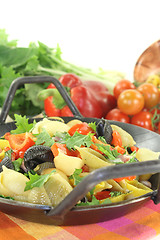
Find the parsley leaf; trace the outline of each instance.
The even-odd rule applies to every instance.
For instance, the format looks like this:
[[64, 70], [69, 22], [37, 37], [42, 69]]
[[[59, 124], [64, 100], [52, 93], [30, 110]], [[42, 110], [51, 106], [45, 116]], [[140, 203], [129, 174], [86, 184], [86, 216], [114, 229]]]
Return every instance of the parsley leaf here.
[[14, 198], [12, 197], [1, 195], [0, 196], [1, 198], [10, 199], [14, 200]]
[[48, 174], [43, 175], [33, 174], [30, 172], [29, 171], [29, 175], [30, 181], [26, 182], [26, 186], [24, 190], [25, 191], [29, 190], [35, 187], [39, 187], [43, 186], [43, 185], [49, 178], [54, 171], [55, 173], [55, 170], [52, 171]]
[[90, 122], [92, 123], [88, 123], [89, 127], [93, 129], [94, 132], [96, 132], [96, 122]]
[[54, 140], [53, 139], [45, 129], [44, 130], [43, 128], [41, 133], [36, 135], [37, 139], [35, 144], [38, 145], [44, 144], [42, 145], [50, 147], [54, 144]]
[[109, 195], [112, 197], [116, 197], [122, 194], [121, 192], [117, 191], [112, 191], [112, 193], [111, 191]]
[[[91, 205], [89, 206], [96, 205], [100, 205], [101, 204], [99, 200], [98, 201], [94, 195], [92, 198], [92, 200], [90, 203], [89, 201], [85, 202], [78, 203], [77, 206], [88, 206]], [[102, 204], [107, 204], [111, 203], [111, 200], [108, 198], [104, 200]]]
[[18, 158], [17, 160], [12, 161], [12, 162], [14, 166], [14, 170], [18, 172], [19, 170], [20, 172], [20, 167], [23, 161], [23, 159], [22, 158]]
[[69, 179], [73, 179], [74, 180], [74, 184], [75, 186], [79, 184], [83, 179], [85, 177], [81, 177], [80, 174], [82, 171], [82, 169], [75, 169], [74, 173], [69, 177]]
[[109, 145], [97, 144], [96, 145], [100, 151], [104, 153], [110, 160], [114, 160], [121, 154], [115, 149], [111, 150]]
[[66, 145], [68, 149], [74, 149], [75, 146], [81, 147], [82, 145], [85, 146], [90, 147], [92, 143], [91, 136], [93, 134], [89, 133], [88, 135], [83, 135], [77, 132], [75, 132], [74, 135], [66, 140]]
[[29, 119], [25, 116], [21, 117], [23, 116], [16, 114], [14, 115], [15, 119], [16, 123], [15, 123], [17, 127], [16, 129], [11, 131], [12, 134], [18, 134], [27, 132], [31, 132], [30, 131], [34, 126], [36, 123], [35, 119], [33, 123], [28, 123]]

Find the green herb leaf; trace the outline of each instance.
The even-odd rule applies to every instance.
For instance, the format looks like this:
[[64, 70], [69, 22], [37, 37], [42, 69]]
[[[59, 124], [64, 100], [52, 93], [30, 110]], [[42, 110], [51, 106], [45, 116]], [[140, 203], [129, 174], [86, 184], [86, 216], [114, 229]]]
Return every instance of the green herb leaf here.
[[1, 195], [0, 196], [2, 198], [14, 200], [14, 198], [12, 197]]
[[6, 156], [11, 159], [11, 155], [13, 151], [14, 150], [10, 149], [9, 150], [5, 152], [5, 156]]
[[112, 197], [116, 197], [122, 194], [121, 192], [117, 191], [111, 191], [109, 195]]
[[34, 126], [36, 123], [36, 121], [35, 121], [32, 123], [28, 123], [29, 119], [25, 116], [21, 117], [23, 116], [16, 114], [15, 115], [14, 114], [15, 118], [16, 123], [15, 123], [17, 127], [16, 129], [11, 131], [12, 134], [18, 134], [27, 132], [31, 132], [30, 131]]
[[87, 135], [83, 135], [77, 132], [75, 132], [74, 135], [66, 140], [66, 145], [68, 149], [74, 149], [75, 147], [76, 146], [81, 147], [82, 145], [88, 147], [90, 147], [92, 143], [91, 136], [93, 135], [90, 133]]
[[109, 159], [110, 160], [114, 160], [121, 154], [115, 149], [111, 150], [109, 145], [97, 144], [96, 145], [100, 151], [104, 153]]
[[100, 203], [100, 201], [96, 199], [95, 195], [94, 197], [93, 195], [92, 200], [90, 203], [89, 201], [85, 202], [78, 203], [77, 206], [90, 206], [94, 205], [107, 204], [112, 203], [110, 199], [108, 198], [103, 201], [103, 203]]
[[12, 162], [14, 166], [14, 170], [18, 172], [19, 170], [20, 172], [20, 167], [23, 161], [23, 159], [19, 158], [16, 160], [15, 160]]
[[45, 129], [44, 130], [43, 128], [41, 133], [36, 135], [37, 139], [35, 144], [37, 145], [41, 145], [44, 144], [42, 145], [50, 147], [54, 144], [54, 140], [53, 139]]
[[89, 127], [91, 127], [95, 133], [96, 131], [96, 122], [90, 122], [92, 123], [88, 123]]
[[49, 178], [54, 171], [55, 173], [55, 171], [54, 169], [51, 173], [43, 175], [34, 174], [34, 175], [29, 172], [29, 175], [30, 181], [26, 182], [26, 186], [24, 190], [25, 191], [29, 190], [35, 187], [40, 187], [44, 185], [44, 184]]
[[69, 177], [69, 179], [73, 179], [74, 180], [74, 184], [75, 186], [79, 184], [84, 178], [85, 177], [81, 177], [80, 174], [82, 171], [82, 169], [76, 169], [73, 174]]

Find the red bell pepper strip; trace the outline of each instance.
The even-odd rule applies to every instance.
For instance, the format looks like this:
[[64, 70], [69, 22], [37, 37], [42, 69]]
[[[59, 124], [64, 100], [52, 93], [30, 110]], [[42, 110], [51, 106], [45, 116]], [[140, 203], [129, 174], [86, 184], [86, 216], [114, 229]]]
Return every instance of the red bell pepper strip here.
[[[116, 100], [114, 96], [110, 94], [109, 94], [108, 90], [104, 84], [100, 82], [94, 81], [83, 81], [77, 76], [74, 74], [68, 73], [62, 76], [61, 76], [59, 80], [62, 84], [62, 85], [68, 89], [70, 94], [71, 98], [77, 107], [78, 109], [84, 117], [94, 117], [98, 118], [105, 117], [107, 112], [112, 109], [116, 107]], [[73, 116], [73, 115], [67, 105], [66, 107], [64, 102], [61, 107], [56, 105], [55, 102], [56, 96], [54, 91], [56, 90], [54, 85], [50, 84], [46, 90], [42, 90], [39, 94], [40, 99], [45, 101], [44, 102], [44, 106], [45, 112], [47, 116]], [[58, 101], [62, 101], [62, 98], [61, 100]]]
[[6, 138], [9, 142], [10, 146], [15, 153], [16, 157], [14, 158], [18, 159], [16, 158], [21, 157], [25, 154], [24, 153], [27, 149], [35, 144], [35, 141], [33, 139], [33, 135], [31, 133], [25, 132], [27, 133], [15, 134], [6, 135]]
[[112, 134], [112, 138], [111, 145], [112, 145], [116, 147], [117, 146], [122, 147], [122, 140], [120, 135], [118, 131], [114, 130], [113, 130]]
[[68, 131], [68, 132], [72, 137], [76, 131], [81, 134], [83, 135], [87, 135], [88, 133], [93, 132], [91, 127], [89, 127], [89, 125], [85, 122], [81, 123], [79, 123], [72, 126]]
[[59, 152], [61, 152], [66, 155], [71, 156], [77, 156], [77, 152], [79, 151], [73, 150], [69, 150], [66, 146], [66, 144], [56, 143], [56, 142], [51, 146], [51, 150], [54, 156], [54, 157], [58, 156]]
[[136, 179], [136, 176], [130, 176], [126, 177], [122, 177], [113, 179], [117, 182], [119, 182], [125, 179], [131, 181]]
[[106, 191], [97, 192], [95, 195], [95, 196], [97, 200], [101, 200], [111, 197], [110, 194], [111, 191], [106, 190], [108, 191], [104, 190]]

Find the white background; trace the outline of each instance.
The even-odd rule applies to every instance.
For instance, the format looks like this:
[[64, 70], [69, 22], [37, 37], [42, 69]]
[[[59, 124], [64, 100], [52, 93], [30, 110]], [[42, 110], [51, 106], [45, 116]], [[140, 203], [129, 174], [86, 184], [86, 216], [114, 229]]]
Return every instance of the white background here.
[[5, 28], [10, 40], [17, 38], [19, 46], [27, 47], [29, 43], [38, 40], [51, 47], [56, 47], [58, 42], [63, 53], [62, 57], [66, 60], [85, 67], [89, 67], [95, 70], [101, 67], [107, 70], [116, 70], [125, 73], [127, 78], [133, 80], [133, 71], [136, 61], [141, 53], [151, 44], [160, 38], [160, 0], [70, 0], [29, 0], [25, 1], [21, 0], [6, 0], [1, 2], [0, 21], [0, 29]]

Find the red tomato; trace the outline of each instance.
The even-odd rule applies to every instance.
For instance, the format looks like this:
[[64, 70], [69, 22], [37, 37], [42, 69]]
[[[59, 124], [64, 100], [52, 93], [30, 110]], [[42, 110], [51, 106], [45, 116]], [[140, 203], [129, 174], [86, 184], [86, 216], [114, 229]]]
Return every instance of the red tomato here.
[[120, 110], [116, 108], [114, 109], [113, 109], [110, 111], [108, 113], [105, 118], [105, 119], [118, 121], [126, 123], [130, 123], [130, 119], [129, 116], [120, 111]]
[[107, 191], [103, 190], [105, 191], [97, 192], [95, 195], [96, 199], [99, 200], [105, 199], [111, 197], [110, 194], [111, 191]]
[[84, 135], [86, 135], [90, 132], [92, 132], [92, 130], [87, 123], [83, 122], [85, 123], [82, 123], [76, 124], [69, 129], [68, 133], [72, 136], [73, 136], [76, 131], [81, 134]]
[[140, 85], [137, 89], [144, 97], [145, 104], [143, 105], [148, 109], [150, 109], [158, 104], [159, 100], [159, 92], [158, 88], [154, 85], [150, 83], [144, 83]]
[[142, 94], [138, 91], [134, 89], [127, 89], [129, 90], [124, 90], [119, 96], [117, 102], [118, 108], [124, 113], [128, 115], [134, 115], [141, 111], [143, 109], [144, 105], [144, 98]]
[[12, 134], [7, 136], [10, 146], [14, 151], [19, 153], [20, 151], [21, 153], [26, 151], [29, 147], [33, 146], [35, 143], [33, 139], [33, 137], [31, 133], [25, 132], [27, 133], [15, 134], [16, 135]]
[[132, 124], [145, 128], [149, 130], [153, 130], [152, 123], [152, 114], [150, 112], [146, 111], [142, 111], [132, 117], [131, 120], [131, 124]]
[[113, 93], [117, 100], [121, 92], [123, 92], [125, 90], [130, 89], [134, 89], [136, 88], [134, 84], [130, 81], [125, 79], [121, 79], [123, 80], [118, 81], [115, 86], [113, 90]]

